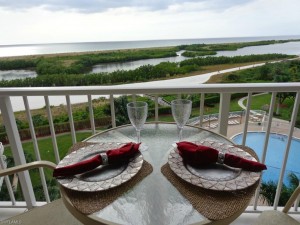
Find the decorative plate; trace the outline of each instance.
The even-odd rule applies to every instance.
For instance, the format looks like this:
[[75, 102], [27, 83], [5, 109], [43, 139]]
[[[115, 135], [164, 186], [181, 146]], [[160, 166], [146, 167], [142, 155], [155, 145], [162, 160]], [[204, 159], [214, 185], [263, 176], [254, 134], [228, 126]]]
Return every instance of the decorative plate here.
[[[184, 180], [194, 185], [207, 189], [215, 190], [220, 191], [228, 191], [241, 190], [246, 188], [254, 184], [259, 180], [261, 172], [256, 172], [246, 171], [238, 168], [234, 168], [216, 163], [211, 165], [207, 167], [199, 168], [193, 167], [183, 162], [182, 156], [180, 156], [176, 147], [173, 147], [170, 152], [168, 159], [168, 162], [172, 171]], [[235, 155], [248, 159], [249, 160], [258, 161], [248, 153], [241, 149], [228, 144], [211, 141], [202, 141], [200, 142], [194, 142], [195, 144], [208, 146], [218, 150], [225, 153], [229, 153]]]
[[[103, 166], [101, 165], [92, 171], [88, 171], [84, 173], [76, 175], [72, 177], [62, 178], [57, 179], [60, 184], [65, 187], [72, 190], [88, 192], [99, 191], [106, 190], [120, 185], [131, 179], [132, 177], [136, 175], [141, 168], [143, 163], [143, 156], [139, 154], [127, 162], [122, 164], [114, 165], [109, 165]], [[76, 163], [82, 160], [85, 160], [97, 154], [108, 151], [108, 150], [118, 148], [126, 143], [98, 143], [100, 144], [91, 145], [84, 147], [72, 152], [59, 162], [57, 168], [66, 166], [72, 164]]]

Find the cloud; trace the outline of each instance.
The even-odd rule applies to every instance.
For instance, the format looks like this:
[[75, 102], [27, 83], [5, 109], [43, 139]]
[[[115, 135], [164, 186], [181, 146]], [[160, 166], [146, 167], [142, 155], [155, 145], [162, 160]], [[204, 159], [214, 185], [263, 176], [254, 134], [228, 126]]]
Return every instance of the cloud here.
[[[39, 5], [37, 0], [35, 7], [29, 8], [24, 3], [15, 10], [9, 10], [3, 7], [3, 0], [0, 0], [0, 24], [1, 30], [0, 45], [12, 44], [41, 43], [84, 42], [111, 41], [146, 40], [169, 39], [233, 37], [250, 36], [295, 35], [300, 34], [299, 22], [300, 18], [298, 11], [300, 4], [299, 0], [272, 0], [272, 5], [269, 0], [222, 1], [220, 0], [179, 2], [179, 0], [159, 2], [155, 0], [148, 4], [137, 2], [122, 2], [114, 1], [115, 7], [108, 0], [101, 12], [91, 11], [83, 13], [83, 9], [88, 10], [87, 6], [83, 5], [79, 7], [79, 0], [76, 5], [81, 11], [75, 7], [76, 0], [72, 2], [61, 4], [59, 10], [43, 5]], [[52, 0], [52, 7], [54, 7], [55, 0]], [[151, 10], [149, 6], [156, 7]], [[126, 6], [131, 4], [136, 6]]]
[[[249, 2], [254, 0], [191, 0], [184, 1], [180, 0], [150, 0], [146, 1], [136, 0], [130, 0], [126, 1], [122, 0], [88, 0], [90, 1], [82, 0], [25, 0], [0, 0], [0, 8], [3, 8], [15, 11], [16, 10], [27, 10], [31, 8], [40, 7], [50, 11], [72, 11], [84, 13], [89, 13], [102, 12], [111, 9], [129, 7], [139, 8], [148, 11], [153, 11], [164, 10], [172, 7], [179, 10], [180, 10], [182, 6], [182, 10], [193, 10], [197, 9], [208, 10], [225, 10], [231, 7], [238, 5], [242, 5]], [[196, 8], [190, 7], [188, 6], [196, 6]]]

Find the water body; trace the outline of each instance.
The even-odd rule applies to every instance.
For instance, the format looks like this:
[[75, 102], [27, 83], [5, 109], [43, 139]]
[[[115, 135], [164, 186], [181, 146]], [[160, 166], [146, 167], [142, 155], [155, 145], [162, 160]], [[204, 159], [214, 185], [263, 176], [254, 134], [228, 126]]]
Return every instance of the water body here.
[[[300, 55], [300, 42], [287, 42], [289, 43], [278, 44], [259, 46], [253, 46], [249, 47], [241, 48], [235, 51], [218, 51], [216, 56], [238, 56], [256, 54], [261, 54], [278, 53], [292, 55]], [[130, 70], [138, 68], [140, 66], [149, 64], [152, 65], [156, 65], [162, 62], [167, 62], [165, 61], [174, 62], [179, 62], [189, 58], [180, 55], [184, 51], [179, 51], [177, 57], [173, 57], [158, 59], [151, 59], [132, 61], [131, 62], [117, 63], [101, 64], [94, 66], [91, 72], [92, 73], [108, 72], [112, 72], [118, 70]]]
[[[280, 169], [282, 166], [282, 161], [284, 157], [284, 152], [286, 147], [287, 137], [286, 135], [271, 133], [269, 138], [268, 149], [267, 148], [266, 162], [265, 162], [268, 168], [263, 174], [263, 181], [267, 182], [268, 181], [272, 181], [277, 182], [279, 178], [280, 173]], [[300, 166], [298, 162], [300, 155], [299, 149], [300, 147], [300, 139], [293, 138], [291, 142], [290, 151], [286, 167], [286, 171], [284, 177], [284, 183], [289, 186], [289, 181], [288, 174], [293, 173], [299, 177], [300, 173]], [[259, 157], [262, 155], [263, 148], [263, 144], [265, 139], [265, 132], [248, 132], [247, 134], [246, 145], [250, 147], [255, 150], [255, 151]], [[242, 134], [239, 134], [233, 137], [233, 141], [238, 144], [242, 144]]]
[[179, 56], [173, 57], [162, 58], [150, 59], [139, 60], [127, 62], [110, 63], [100, 64], [93, 67], [91, 72], [89, 73], [111, 72], [118, 70], [133, 70], [141, 66], [150, 64], [151, 65], [156, 65], [162, 62], [179, 62], [184, 60], [188, 58], [181, 55], [184, 51], [180, 51], [176, 53]]
[[106, 42], [90, 42], [68, 43], [44, 44], [35, 44], [13, 45], [0, 45], [0, 57], [17, 56], [31, 55], [50, 54], [60, 53], [83, 52], [91, 51], [112, 50], [122, 49], [143, 48], [155, 47], [176, 46], [186, 44], [198, 44], [205, 43], [203, 44], [222, 43], [247, 42], [253, 41], [266, 40], [278, 40], [295, 39], [299, 39], [300, 35], [295, 36], [275, 36], [253, 37], [245, 37], [223, 38], [216, 38], [194, 39], [183, 39], [161, 40], [132, 41]]
[[238, 56], [243, 55], [260, 54], [279, 53], [283, 54], [294, 55], [300, 55], [300, 42], [286, 42], [288, 43], [279, 44], [256, 46], [241, 48], [235, 51], [219, 51], [216, 56]]
[[37, 76], [37, 73], [35, 71], [25, 70], [0, 70], [0, 80], [11, 80], [18, 79], [33, 78]]

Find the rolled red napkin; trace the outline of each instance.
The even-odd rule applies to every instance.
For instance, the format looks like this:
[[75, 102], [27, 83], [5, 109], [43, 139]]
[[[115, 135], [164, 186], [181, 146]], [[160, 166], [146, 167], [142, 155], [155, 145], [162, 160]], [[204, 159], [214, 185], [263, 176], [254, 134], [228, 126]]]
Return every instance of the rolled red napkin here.
[[207, 146], [199, 145], [189, 142], [177, 142], [177, 148], [181, 157], [182, 157], [184, 161], [193, 166], [205, 166], [216, 162], [230, 166], [230, 167], [241, 168], [245, 170], [256, 172], [267, 169], [266, 165], [261, 163], [245, 159], [241, 157], [227, 153], [222, 153], [215, 149]]
[[70, 176], [71, 176], [92, 170], [96, 168], [100, 165], [113, 164], [120, 163], [128, 160], [138, 153], [140, 144], [130, 143], [128, 143], [117, 149], [111, 149], [104, 153], [101, 153], [89, 159], [70, 165], [67, 166], [54, 169], [53, 173], [53, 177]]

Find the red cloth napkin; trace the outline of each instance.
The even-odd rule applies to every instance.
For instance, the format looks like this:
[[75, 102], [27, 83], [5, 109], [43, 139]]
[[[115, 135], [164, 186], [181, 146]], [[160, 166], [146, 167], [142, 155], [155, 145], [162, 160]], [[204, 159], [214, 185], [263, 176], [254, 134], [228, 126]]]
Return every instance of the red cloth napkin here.
[[[92, 170], [96, 168], [100, 165], [102, 164], [102, 158], [100, 154], [97, 155], [89, 159], [70, 165], [67, 166], [54, 169], [53, 173], [53, 177], [68, 176], [70, 176], [78, 174]], [[123, 146], [119, 148], [109, 150], [106, 152], [108, 160], [108, 164], [114, 164], [123, 162], [128, 160], [132, 157], [137, 153], [139, 152], [139, 148], [140, 144], [130, 143], [128, 143]]]
[[[189, 142], [177, 142], [177, 148], [181, 157], [189, 164], [193, 166], [205, 166], [214, 163], [218, 162], [219, 151], [210, 147], [199, 145]], [[224, 160], [224, 164], [225, 164], [231, 167], [240, 168], [251, 171], [256, 172], [267, 169], [266, 165], [261, 163], [249, 160], [227, 153], [226, 152]]]

